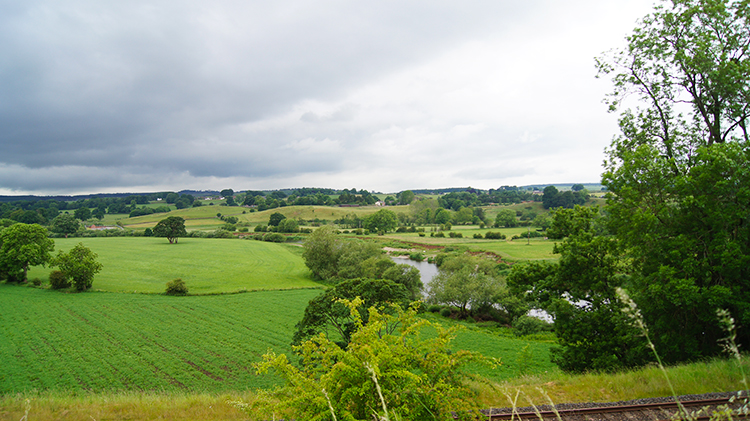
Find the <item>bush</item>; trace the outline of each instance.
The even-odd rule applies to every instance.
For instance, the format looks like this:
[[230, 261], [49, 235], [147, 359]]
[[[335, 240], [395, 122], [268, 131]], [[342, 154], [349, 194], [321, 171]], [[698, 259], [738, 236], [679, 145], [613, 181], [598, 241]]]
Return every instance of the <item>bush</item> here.
[[420, 237], [425, 237], [426, 234], [423, 232], [419, 232], [418, 235]]
[[285, 242], [286, 240], [285, 236], [281, 234], [277, 233], [269, 233], [263, 236], [263, 241], [281, 243]]
[[452, 232], [450, 232], [449, 235], [452, 238], [463, 238], [463, 237], [462, 233]]
[[171, 281], [166, 284], [166, 288], [165, 295], [187, 295], [188, 292], [188, 288], [184, 282], [181, 278], [177, 278]]
[[38, 278], [35, 278], [31, 281], [34, 286], [41, 286], [42, 282], [42, 280]]
[[437, 313], [441, 311], [443, 307], [440, 305], [430, 305], [426, 310], [432, 313]]
[[437, 232], [439, 233], [435, 233], [434, 237], [438, 237], [443, 238], [445, 237], [445, 234], [442, 232]]
[[50, 273], [49, 277], [50, 287], [53, 289], [62, 289], [70, 287], [70, 283], [67, 276], [63, 272], [59, 270], [55, 270]]
[[444, 317], [450, 317], [452, 314], [453, 313], [451, 308], [449, 307], [445, 307], [440, 310], [440, 315]]
[[414, 253], [410, 253], [409, 256], [410, 259], [415, 261], [420, 262], [424, 260], [426, 258], [420, 252], [416, 252]]
[[516, 335], [523, 336], [529, 335], [551, 330], [551, 324], [545, 321], [535, 317], [525, 315], [519, 317], [514, 324], [514, 328]]
[[485, 239], [495, 239], [502, 240], [506, 239], [506, 235], [498, 232], [492, 232], [490, 231], [485, 234]]

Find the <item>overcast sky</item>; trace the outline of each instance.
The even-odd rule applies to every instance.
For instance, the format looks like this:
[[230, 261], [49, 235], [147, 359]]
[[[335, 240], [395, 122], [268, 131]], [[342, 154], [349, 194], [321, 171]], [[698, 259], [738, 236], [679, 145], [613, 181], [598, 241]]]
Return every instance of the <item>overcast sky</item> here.
[[607, 50], [621, 47], [638, 20], [651, 11], [653, 0], [348, 1], [204, 1], [0, 0], [0, 194], [62, 194], [231, 188], [235, 190], [304, 187], [358, 188], [392, 193], [406, 189], [470, 186], [485, 189], [508, 185], [600, 181], [604, 149], [617, 132], [616, 115], [608, 114], [602, 100], [611, 87], [609, 79], [595, 79], [594, 58]]

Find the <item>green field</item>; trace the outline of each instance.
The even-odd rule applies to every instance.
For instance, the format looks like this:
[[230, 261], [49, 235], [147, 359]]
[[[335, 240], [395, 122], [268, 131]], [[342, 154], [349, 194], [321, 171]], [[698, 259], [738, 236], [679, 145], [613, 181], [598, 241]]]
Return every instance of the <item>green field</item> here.
[[[319, 290], [264, 291], [224, 295], [176, 297], [152, 295], [96, 292], [69, 294], [47, 290], [0, 284], [0, 367], [0, 394], [34, 390], [82, 390], [95, 391], [118, 390], [185, 390], [217, 392], [270, 386], [276, 378], [255, 376], [250, 368], [268, 349], [291, 355], [290, 344], [294, 326], [301, 318], [307, 303]], [[455, 344], [457, 348], [473, 350], [501, 359], [502, 365], [498, 370], [480, 372], [497, 381], [517, 377], [522, 370], [530, 369], [535, 372], [556, 371], [549, 361], [549, 344], [499, 336], [490, 330], [466, 329], [458, 334]], [[521, 363], [518, 356], [527, 345], [532, 348], [532, 360]]]
[[[245, 223], [251, 225], [268, 225], [270, 215], [278, 212], [288, 218], [308, 220], [318, 219], [332, 221], [353, 214], [361, 218], [371, 214], [382, 208], [375, 206], [349, 207], [317, 206], [289, 206], [270, 209], [260, 212], [254, 212], [244, 207], [212, 206], [199, 206], [201, 207], [176, 210], [166, 213], [153, 214], [131, 218], [124, 217], [118, 220], [127, 229], [143, 229], [155, 226], [159, 221], [169, 216], [180, 216], [186, 220], [186, 226], [188, 230], [206, 230], [217, 229], [225, 223], [217, 215], [238, 217], [240, 223]], [[408, 212], [409, 206], [391, 206], [387, 209], [397, 212]]]
[[[177, 244], [169, 244], [165, 238], [143, 237], [114, 237], [110, 238], [81, 238], [55, 239], [55, 249], [66, 251], [80, 242], [99, 255], [98, 259], [104, 267], [94, 279], [93, 289], [116, 292], [145, 292], [149, 293], [164, 292], [166, 283], [180, 277], [187, 284], [191, 294], [234, 292], [244, 290], [306, 288], [320, 286], [310, 279], [309, 271], [304, 265], [299, 246], [248, 240], [181, 238]], [[39, 278], [46, 282], [50, 268], [34, 267], [29, 272], [29, 279]]]
[[271, 291], [216, 296], [174, 297], [155, 295], [103, 293], [68, 294], [52, 291], [0, 284], [0, 390], [0, 394], [29, 390], [208, 390], [212, 391], [243, 390], [249, 387], [266, 387], [274, 382], [273, 378], [256, 376], [249, 366], [270, 348], [289, 354], [292, 331], [308, 301], [318, 294], [317, 290]]

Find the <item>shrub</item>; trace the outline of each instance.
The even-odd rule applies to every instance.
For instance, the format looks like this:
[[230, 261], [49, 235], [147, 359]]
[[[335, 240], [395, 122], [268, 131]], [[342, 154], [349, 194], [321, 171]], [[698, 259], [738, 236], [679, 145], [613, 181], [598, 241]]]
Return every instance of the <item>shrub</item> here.
[[409, 256], [410, 259], [416, 261], [420, 262], [424, 260], [426, 258], [420, 252], [416, 252], [414, 253], [410, 253]]
[[186, 295], [188, 292], [188, 288], [185, 283], [181, 278], [177, 278], [171, 281], [166, 284], [166, 288], [165, 295]]
[[[473, 378], [465, 374], [464, 367], [473, 362], [495, 367], [494, 361], [471, 352], [451, 350], [450, 343], [455, 334], [455, 329], [446, 329], [418, 317], [415, 309], [403, 310], [395, 305], [396, 314], [381, 313], [373, 307], [368, 310], [356, 308], [363, 303], [360, 299], [342, 302], [349, 307], [354, 330], [350, 345], [343, 349], [323, 335], [316, 336], [295, 349], [300, 354], [299, 365], [292, 364], [284, 354], [277, 355], [270, 352], [263, 356], [263, 361], [253, 365], [260, 375], [272, 370], [285, 379], [282, 387], [266, 393], [252, 403], [234, 402], [237, 407], [260, 419], [337, 419], [341, 420], [390, 419], [416, 420], [433, 419], [475, 419], [479, 415], [477, 395], [467, 387], [467, 380]], [[437, 333], [430, 337], [423, 337], [419, 334], [426, 326]], [[367, 313], [368, 323], [363, 322], [362, 311]]]
[[545, 321], [535, 317], [524, 315], [518, 318], [514, 324], [514, 328], [516, 335], [523, 336], [529, 335], [551, 330], [551, 324]]
[[451, 308], [449, 307], [445, 307], [440, 310], [440, 315], [444, 317], [449, 317], [451, 316], [453, 312]]
[[42, 282], [42, 280], [38, 278], [34, 278], [32, 281], [32, 284], [35, 286], [41, 286]]
[[434, 237], [438, 237], [443, 238], [445, 237], [445, 234], [442, 232], [437, 232], [439, 233], [435, 233]]
[[450, 232], [449, 235], [452, 238], [463, 238], [463, 237], [462, 233], [452, 232]]
[[403, 233], [407, 232], [407, 227], [403, 226], [401, 226], [397, 228], [396, 232], [399, 233]]
[[62, 271], [58, 270], [55, 270], [50, 273], [49, 277], [50, 287], [53, 289], [62, 289], [70, 287], [70, 283], [66, 275]]
[[475, 233], [473, 236], [473, 238], [478, 239], [482, 239], [483, 237], [481, 233]]
[[269, 233], [263, 236], [263, 241], [281, 243], [285, 242], [286, 240], [285, 236], [281, 234], [277, 233]]
[[485, 239], [495, 239], [502, 240], [506, 239], [506, 235], [499, 232], [492, 232], [490, 231], [485, 234]]
[[418, 235], [420, 237], [425, 237], [426, 234], [423, 232], [419, 232]]
[[432, 313], [437, 313], [441, 311], [443, 307], [440, 305], [430, 305], [426, 310]]

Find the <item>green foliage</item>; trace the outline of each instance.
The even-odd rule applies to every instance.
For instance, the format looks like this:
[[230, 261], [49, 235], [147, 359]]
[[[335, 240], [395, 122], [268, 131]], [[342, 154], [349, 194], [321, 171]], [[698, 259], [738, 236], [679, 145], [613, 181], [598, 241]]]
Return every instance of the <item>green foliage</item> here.
[[188, 295], [188, 288], [184, 281], [180, 278], [177, 278], [169, 282], [166, 284], [165, 295]]
[[[239, 404], [249, 413], [267, 418], [279, 416], [309, 420], [323, 420], [335, 414], [336, 419], [367, 420], [384, 416], [413, 420], [427, 419], [452, 420], [454, 411], [460, 419], [472, 419], [478, 415], [476, 394], [464, 385], [468, 377], [463, 370], [468, 364], [480, 361], [491, 364], [490, 360], [467, 351], [452, 351], [449, 347], [454, 331], [418, 318], [415, 309], [404, 310], [394, 306], [395, 314], [385, 313], [371, 307], [367, 312], [369, 322], [365, 324], [359, 309], [363, 301], [357, 300], [341, 302], [349, 311], [356, 329], [347, 348], [341, 349], [321, 334], [296, 348], [301, 355], [302, 368], [298, 368], [291, 364], [284, 354], [266, 353], [263, 362], [254, 365], [260, 374], [273, 370], [285, 380], [285, 385], [269, 394], [273, 399], [260, 399], [252, 404]], [[422, 333], [428, 326], [438, 332], [425, 339]]]
[[263, 241], [279, 243], [282, 243], [286, 241], [286, 237], [284, 235], [277, 233], [268, 233], [264, 235], [263, 236]]
[[[374, 306], [380, 308], [386, 307], [392, 304], [397, 304], [403, 307], [407, 307], [410, 300], [409, 290], [403, 285], [390, 280], [358, 278], [343, 281], [330, 288], [324, 293], [310, 301], [301, 320], [296, 325], [296, 331], [293, 337], [293, 344], [297, 345], [322, 333], [329, 340], [344, 348], [350, 342], [352, 334], [357, 327], [348, 307], [340, 303], [341, 299], [351, 300], [360, 297], [368, 308]], [[368, 315], [363, 307], [360, 316], [366, 324]]]
[[506, 239], [506, 235], [502, 233], [498, 232], [495, 232], [489, 231], [485, 234], [484, 238], [487, 239], [493, 239], [502, 240]]
[[416, 268], [407, 264], [400, 264], [392, 266], [383, 272], [382, 278], [393, 281], [404, 286], [409, 292], [411, 300], [418, 300], [422, 295], [423, 284], [421, 278], [420, 271]]
[[187, 235], [187, 232], [185, 228], [185, 222], [184, 218], [177, 216], [171, 216], [158, 222], [154, 228], [153, 231], [154, 236], [159, 237], [166, 237], [170, 244], [176, 244], [179, 237], [183, 237]]
[[653, 333], [653, 340], [667, 364], [719, 354], [718, 339], [723, 335], [712, 312], [717, 308], [726, 308], [740, 320], [737, 336], [741, 346], [750, 346], [750, 233], [747, 222], [750, 175], [747, 165], [750, 155], [748, 124], [750, 113], [750, 59], [748, 55], [748, 21], [750, 13], [746, 2], [726, 0], [679, 0], [659, 7], [643, 19], [630, 37], [626, 48], [598, 61], [600, 73], [613, 75], [614, 91], [609, 98], [610, 110], [617, 110], [624, 95], [635, 94], [642, 104], [639, 109], [622, 111], [620, 118], [621, 135], [614, 139], [607, 153], [602, 183], [609, 192], [607, 209], [611, 216], [611, 225], [632, 263], [628, 271], [632, 276], [628, 287]]
[[514, 227], [518, 225], [518, 221], [516, 217], [516, 212], [510, 209], [503, 209], [498, 212], [495, 221], [495, 227]]
[[[644, 344], [637, 331], [631, 327], [622, 311], [623, 305], [616, 297], [616, 290], [626, 279], [619, 275], [622, 269], [617, 251], [617, 242], [613, 237], [595, 235], [590, 229], [568, 230], [555, 228], [569, 235], [554, 248], [561, 256], [558, 264], [535, 262], [514, 265], [508, 279], [509, 291], [525, 298], [535, 307], [545, 309], [555, 319], [554, 328], [560, 347], [553, 350], [553, 361], [565, 371], [580, 372], [591, 370], [609, 370], [636, 366], [649, 361]], [[596, 213], [578, 207], [573, 210], [557, 210], [551, 230], [558, 226], [567, 226], [572, 214], [582, 219], [573, 226], [582, 227], [596, 226]]]
[[269, 216], [269, 221], [268, 225], [271, 226], [278, 226], [280, 222], [286, 219], [286, 216], [281, 213], [277, 212], [274, 213]]
[[68, 235], [76, 233], [81, 227], [81, 225], [77, 219], [69, 214], [63, 213], [53, 219], [51, 224], [51, 228], [54, 233], [64, 234], [67, 239]]
[[49, 277], [50, 289], [61, 289], [68, 288], [71, 286], [70, 282], [68, 278], [61, 270], [55, 270], [50, 273]]
[[471, 310], [475, 311], [491, 305], [504, 288], [504, 282], [492, 275], [494, 264], [485, 259], [479, 259], [466, 255], [459, 255], [443, 259], [439, 268], [439, 272], [431, 281], [428, 291], [428, 302], [454, 306], [458, 308], [462, 318], [468, 316]]
[[37, 224], [31, 224], [17, 223], [1, 230], [0, 235], [0, 273], [5, 273], [9, 281], [25, 281], [27, 277], [27, 272], [30, 266], [43, 265], [48, 262], [54, 249], [54, 241], [48, 237], [47, 229]]
[[81, 243], [75, 246], [67, 253], [59, 251], [57, 256], [52, 259], [51, 265], [59, 267], [59, 270], [72, 282], [72, 286], [78, 291], [83, 291], [91, 288], [94, 275], [102, 270], [102, 264], [95, 259], [99, 256]]
[[289, 218], [285, 218], [279, 222], [278, 227], [278, 232], [289, 233], [294, 233], [299, 232], [299, 227], [298, 222], [294, 219]]
[[387, 209], [381, 209], [374, 213], [364, 218], [363, 224], [364, 228], [368, 229], [372, 232], [378, 232], [380, 231], [387, 232], [395, 230], [398, 225], [398, 218], [395, 212]]
[[519, 335], [524, 336], [552, 330], [552, 325], [550, 323], [535, 317], [524, 315], [519, 317], [513, 326], [515, 332]]
[[81, 207], [77, 209], [76, 209], [74, 213], [74, 217], [79, 220], [84, 221], [88, 220], [91, 216], [91, 212], [89, 208], [85, 207]]

